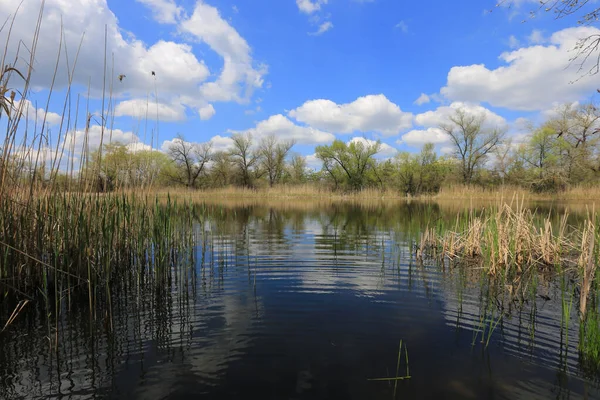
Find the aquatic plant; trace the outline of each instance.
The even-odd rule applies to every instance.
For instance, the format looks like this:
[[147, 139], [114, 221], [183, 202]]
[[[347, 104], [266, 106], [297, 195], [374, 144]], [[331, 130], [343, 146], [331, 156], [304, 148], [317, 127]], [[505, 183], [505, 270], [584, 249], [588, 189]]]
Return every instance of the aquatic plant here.
[[400, 375], [400, 370], [402, 358], [403, 342], [401, 338], [399, 345], [398, 354], [397, 359], [396, 372], [394, 377], [380, 378], [371, 378], [367, 380], [372, 381], [381, 381], [394, 382], [394, 388], [393, 397], [396, 397], [397, 390], [397, 386], [399, 381], [411, 379], [409, 364], [408, 352], [406, 344], [404, 344], [404, 357], [405, 361], [406, 371], [405, 375]]

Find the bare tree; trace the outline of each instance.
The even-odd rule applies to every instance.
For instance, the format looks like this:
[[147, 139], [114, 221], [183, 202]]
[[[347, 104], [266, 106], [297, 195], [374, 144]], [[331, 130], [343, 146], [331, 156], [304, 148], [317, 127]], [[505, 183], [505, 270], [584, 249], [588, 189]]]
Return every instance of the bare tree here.
[[182, 135], [178, 135], [172, 142], [167, 151], [170, 157], [177, 167], [177, 174], [172, 178], [190, 188], [195, 186], [198, 178], [205, 170], [206, 164], [211, 160], [212, 142], [202, 143], [201, 144], [186, 142]]
[[469, 114], [462, 109], [457, 109], [455, 114], [449, 117], [449, 122], [441, 125], [440, 128], [450, 137], [458, 159], [459, 159], [463, 183], [468, 184], [472, 183], [474, 173], [485, 161], [489, 153], [500, 143], [505, 132], [498, 129], [485, 129], [483, 125], [485, 121], [485, 114], [474, 115]]
[[240, 175], [241, 181], [244, 187], [253, 187], [252, 176], [252, 169], [257, 166], [260, 158], [260, 153], [252, 150], [252, 135], [248, 133], [249, 134], [236, 134], [232, 135], [233, 145], [229, 152], [232, 161], [237, 168]]
[[233, 172], [233, 167], [229, 153], [221, 151], [215, 153], [212, 158], [211, 175], [213, 185], [218, 186], [226, 186], [230, 183]]
[[281, 178], [285, 169], [285, 158], [295, 143], [294, 140], [279, 142], [274, 135], [269, 135], [261, 140], [259, 147], [259, 151], [261, 158], [261, 164], [267, 174], [270, 186], [273, 187]]
[[508, 174], [509, 169], [514, 162], [513, 155], [513, 147], [511, 139], [507, 139], [501, 144], [495, 147], [492, 153], [494, 154], [495, 162], [495, 169], [500, 177], [503, 185], [505, 183], [505, 179]]

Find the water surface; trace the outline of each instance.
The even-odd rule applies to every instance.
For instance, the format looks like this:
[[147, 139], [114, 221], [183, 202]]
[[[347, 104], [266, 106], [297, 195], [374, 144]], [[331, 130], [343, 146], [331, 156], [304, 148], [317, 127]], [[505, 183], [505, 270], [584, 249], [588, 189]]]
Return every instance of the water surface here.
[[[174, 266], [168, 280], [159, 281], [126, 275], [113, 290], [110, 312], [104, 307], [90, 314], [87, 291], [75, 291], [64, 301], [58, 328], [47, 320], [44, 305], [36, 301], [0, 337], [0, 398], [111, 398], [148, 399], [208, 398], [213, 399], [395, 399], [499, 399], [600, 398], [597, 379], [579, 365], [577, 316], [574, 307], [568, 329], [561, 320], [561, 286], [556, 279], [540, 280], [530, 301], [505, 303], [475, 268], [445, 268], [432, 261], [415, 261], [413, 247], [422, 229], [437, 218], [454, 218], [455, 207], [448, 210], [434, 204], [400, 204], [363, 206], [348, 204], [280, 206], [257, 205], [212, 207], [199, 213], [195, 233], [197, 242], [192, 263]], [[396, 376], [400, 339], [408, 350], [410, 379], [398, 382], [394, 398], [394, 383], [369, 379]], [[403, 354], [399, 375], [407, 373]], [[576, 225], [582, 216], [573, 213], [571, 221]]]

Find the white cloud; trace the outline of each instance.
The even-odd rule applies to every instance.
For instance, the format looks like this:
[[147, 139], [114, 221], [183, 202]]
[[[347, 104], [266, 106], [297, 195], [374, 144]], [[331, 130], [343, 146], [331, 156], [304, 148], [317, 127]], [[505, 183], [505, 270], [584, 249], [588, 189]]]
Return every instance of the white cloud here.
[[531, 34], [528, 37], [528, 41], [533, 44], [541, 44], [545, 42], [546, 40], [541, 30], [533, 30]]
[[[115, 129], [111, 130], [106, 127], [103, 132], [101, 125], [92, 125], [89, 129], [87, 135], [87, 143], [91, 152], [99, 148], [101, 142], [104, 144], [114, 143], [118, 142], [127, 145], [138, 143], [140, 143], [140, 139], [132, 132], [125, 132], [119, 129]], [[84, 130], [73, 131], [68, 132], [64, 139], [66, 144], [65, 148], [70, 149], [73, 144], [76, 153], [80, 153], [83, 149], [83, 145], [85, 144], [86, 134]]]
[[159, 121], [172, 122], [185, 120], [185, 108], [180, 104], [171, 104], [157, 103], [151, 100], [141, 99], [131, 99], [129, 100], [121, 101], [115, 108], [115, 116], [129, 116], [142, 119], [147, 117], [149, 120], [153, 121], [158, 117]]
[[316, 32], [308, 33], [311, 35], [318, 36], [324, 33], [333, 28], [333, 23], [329, 21], [325, 21], [327, 22], [321, 23]]
[[518, 48], [520, 45], [520, 41], [513, 35], [512, 34], [509, 38], [508, 43], [509, 47], [513, 49], [516, 48]]
[[451, 146], [443, 146], [442, 148], [441, 146], [440, 153], [443, 155], [450, 155], [454, 153], [455, 152], [455, 148]]
[[182, 16], [183, 10], [181, 7], [177, 6], [174, 0], [135, 0], [150, 8], [156, 21], [160, 23], [166, 23], [170, 24], [174, 23]]
[[253, 109], [249, 109], [244, 111], [245, 114], [248, 115], [253, 115], [257, 113], [262, 111], [262, 107], [259, 105]]
[[208, 120], [212, 118], [216, 113], [216, 112], [212, 104], [207, 104], [209, 105], [200, 108], [199, 111], [199, 115], [201, 120]]
[[407, 33], [408, 31], [408, 26], [402, 19], [400, 22], [395, 25], [395, 28], [400, 30], [404, 33]]
[[26, 100], [18, 100], [14, 102], [13, 107], [14, 112], [20, 111], [24, 117], [31, 121], [41, 124], [45, 121], [48, 125], [59, 125], [62, 119], [61, 115], [53, 112], [47, 112], [42, 108], [36, 108], [29, 100], [25, 99]]
[[233, 140], [229, 137], [225, 137], [218, 135], [216, 135], [209, 140], [212, 142], [213, 148], [212, 146], [213, 151], [226, 151], [232, 147], [233, 145]]
[[460, 109], [469, 115], [485, 115], [484, 128], [492, 129], [496, 128], [505, 129], [508, 125], [506, 120], [502, 117], [488, 109], [480, 105], [470, 103], [458, 102], [454, 102], [447, 106], [440, 106], [435, 110], [429, 111], [416, 115], [414, 119], [416, 125], [424, 127], [424, 129], [414, 129], [404, 134], [396, 143], [409, 145], [419, 147], [426, 143], [441, 144], [447, 143], [450, 138], [439, 126], [442, 124], [449, 122], [449, 117], [455, 114], [456, 110]]
[[[378, 153], [377, 153], [375, 157], [380, 158], [392, 158], [399, 151], [386, 143], [380, 143], [380, 149]], [[362, 143], [367, 146], [372, 146], [377, 142], [363, 137], [354, 137], [346, 143], [349, 144], [353, 142], [358, 143]]]
[[314, 170], [318, 170], [321, 169], [322, 165], [322, 160], [319, 159], [316, 155], [317, 154], [311, 154], [313, 155], [309, 155], [305, 156], [305, 160], [308, 168], [310, 168]]
[[[73, 81], [86, 86], [91, 77], [91, 89], [94, 95], [101, 94], [104, 77], [104, 54], [103, 49], [105, 26], [107, 30], [107, 53], [109, 58], [107, 72], [110, 75], [112, 60], [114, 56], [114, 76], [107, 77], [108, 85], [114, 83], [114, 95], [118, 97], [126, 94], [146, 96], [147, 91], [156, 89], [162, 95], [185, 93], [195, 94], [200, 84], [208, 78], [209, 72], [206, 66], [194, 56], [190, 45], [161, 40], [150, 46], [129, 35], [124, 37], [115, 16], [107, 5], [106, 0], [46, 0], [44, 8], [44, 14], [36, 51], [35, 71], [32, 76], [33, 87], [48, 88], [51, 84], [60, 44], [61, 20], [64, 26], [64, 42], [71, 58], [71, 62], [82, 38], [83, 40]], [[8, 47], [8, 59], [14, 59], [21, 41], [30, 47], [33, 39], [34, 29], [42, 0], [30, 0], [22, 3], [16, 17]], [[55, 84], [55, 89], [60, 89], [68, 84], [68, 78], [64, 47]], [[0, 0], [0, 15], [9, 15], [15, 12], [18, 4], [10, 0]], [[16, 67], [24, 70], [28, 56], [20, 45], [20, 60]], [[122, 74], [126, 76], [121, 83], [116, 76]], [[151, 76], [151, 71], [156, 71], [156, 77]]]
[[143, 143], [141, 142], [135, 142], [133, 143], [128, 143], [126, 146], [127, 150], [132, 153], [143, 151], [149, 151], [153, 150], [151, 146]]
[[420, 126], [436, 128], [443, 123], [447, 123], [449, 117], [455, 114], [456, 110], [461, 109], [465, 111], [469, 115], [484, 115], [485, 117], [484, 127], [491, 128], [505, 128], [507, 125], [506, 119], [502, 117], [483, 106], [471, 103], [459, 102], [454, 102], [447, 106], [443, 106], [439, 107], [435, 110], [422, 113], [415, 116], [415, 123]]
[[267, 67], [263, 65], [254, 69], [250, 46], [229, 23], [222, 18], [218, 10], [214, 7], [204, 4], [202, 0], [198, 0], [193, 13], [189, 19], [181, 22], [180, 27], [181, 31], [192, 35], [197, 39], [206, 43], [224, 59], [224, 66], [218, 79], [214, 82], [207, 82], [200, 88], [200, 92], [207, 101], [230, 101], [245, 102], [252, 94], [255, 89], [263, 86], [263, 77], [267, 71]]
[[296, 0], [296, 3], [300, 11], [307, 14], [310, 14], [320, 10], [322, 5], [327, 4], [328, 0]]
[[426, 104], [430, 102], [431, 101], [430, 97], [426, 94], [425, 93], [421, 93], [421, 95], [415, 100], [413, 104], [420, 105]]
[[[204, 4], [202, 0], [197, 1], [193, 14], [188, 18], [173, 0], [137, 0], [149, 7], [158, 21], [177, 25], [181, 34], [177, 40], [161, 40], [148, 44], [138, 39], [132, 34], [123, 30], [114, 14], [108, 7], [107, 0], [46, 0], [31, 83], [34, 89], [50, 88], [60, 44], [61, 20], [63, 25], [64, 41], [72, 65], [74, 55], [83, 37], [73, 84], [87, 87], [89, 81], [93, 98], [102, 95], [105, 74], [103, 46], [106, 26], [108, 60], [106, 74], [106, 91], [112, 86], [112, 94], [118, 100], [134, 100], [147, 97], [148, 92], [157, 93], [160, 103], [171, 105], [179, 111], [183, 108], [199, 109], [208, 105], [210, 101], [231, 101], [244, 102], [251, 97], [254, 90], [262, 86], [263, 76], [267, 70], [265, 66], [254, 67], [250, 46], [229, 23], [222, 18], [216, 8]], [[42, 0], [29, 0], [22, 3], [13, 26], [8, 44], [7, 60], [15, 59], [19, 50], [19, 55], [16, 67], [24, 71], [29, 58], [24, 46], [31, 47], [34, 31]], [[221, 72], [213, 78], [204, 62], [198, 59], [187, 40], [204, 42], [224, 60]], [[59, 91], [68, 84], [67, 64], [63, 45], [54, 88]], [[19, 3], [11, 0], [0, 0], [0, 15], [8, 16], [15, 12]], [[8, 27], [1, 32], [6, 38]]]
[[412, 114], [401, 110], [398, 106], [387, 99], [382, 93], [378, 95], [370, 95], [358, 98], [354, 102], [345, 104], [337, 104], [333, 101], [322, 99], [308, 101], [298, 108], [289, 112], [289, 116], [316, 128], [335, 133], [371, 132], [376, 132], [386, 136], [392, 136], [402, 130], [412, 126]]
[[[597, 86], [596, 77], [585, 76], [578, 80], [579, 75], [576, 64], [565, 70], [574, 54], [572, 50], [580, 38], [600, 34], [600, 30], [592, 27], [579, 27], [565, 29], [554, 33], [548, 40], [550, 44], [526, 47], [502, 54], [499, 58], [507, 64], [491, 70], [483, 64], [453, 67], [449, 72], [446, 86], [441, 89], [441, 93], [449, 99], [476, 102], [486, 102], [494, 106], [520, 110], [542, 110], [548, 108], [555, 102], [573, 101], [595, 90]], [[591, 57], [583, 67], [582, 72], [587, 72], [595, 62], [596, 57]]]
[[300, 144], [319, 144], [332, 142], [335, 138], [331, 133], [321, 131], [312, 127], [299, 126], [295, 124], [283, 115], [279, 114], [272, 116], [268, 119], [260, 122], [253, 128], [243, 131], [236, 131], [230, 130], [230, 133], [250, 133], [257, 139], [267, 136], [273, 135], [280, 139], [285, 140], [293, 139]]
[[540, 113], [544, 120], [545, 121], [551, 119], [560, 117], [566, 108], [571, 108], [573, 109], [579, 106], [580, 104], [578, 101], [568, 102], [569, 103], [561, 102], [556, 102], [551, 105], [548, 109], [544, 110]]
[[407, 133], [403, 135], [401, 139], [397, 141], [397, 144], [407, 144], [412, 146], [419, 147], [426, 143], [441, 144], [445, 143], [449, 141], [449, 136], [440, 129], [435, 127], [431, 127], [424, 130], [412, 130]]

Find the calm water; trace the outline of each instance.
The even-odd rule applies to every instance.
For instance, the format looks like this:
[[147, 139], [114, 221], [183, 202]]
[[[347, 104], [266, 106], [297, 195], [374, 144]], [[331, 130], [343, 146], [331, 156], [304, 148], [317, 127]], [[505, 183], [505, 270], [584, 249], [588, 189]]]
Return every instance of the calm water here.
[[[199, 222], [195, 232], [198, 242], [192, 265], [174, 267], [169, 282], [154, 282], [126, 276], [112, 291], [112, 321], [105, 307], [90, 316], [87, 290], [65, 299], [59, 327], [47, 323], [45, 308], [39, 302], [28, 307], [0, 338], [0, 398], [74, 398], [180, 399], [187, 398], [233, 399], [394, 399], [394, 384], [370, 379], [396, 376], [399, 340], [407, 345], [411, 379], [399, 382], [395, 399], [499, 399], [600, 398], [597, 380], [579, 367], [577, 318], [574, 305], [568, 331], [561, 329], [561, 291], [558, 282], [540, 280], [534, 302], [505, 304], [489, 294], [491, 289], [481, 281], [478, 270], [441, 268], [432, 262], [417, 263], [412, 256], [413, 241], [431, 218], [454, 218], [453, 210], [446, 212], [436, 206], [405, 204], [385, 207], [331, 206], [269, 207], [265, 206], [225, 207]], [[488, 330], [482, 335], [481, 326], [495, 326], [486, 349]], [[405, 357], [401, 358], [400, 375], [406, 374]]]

